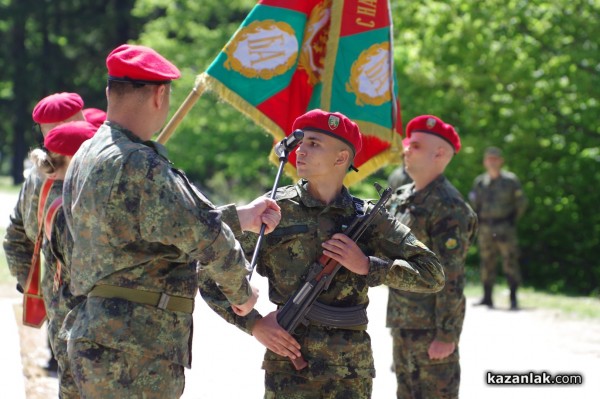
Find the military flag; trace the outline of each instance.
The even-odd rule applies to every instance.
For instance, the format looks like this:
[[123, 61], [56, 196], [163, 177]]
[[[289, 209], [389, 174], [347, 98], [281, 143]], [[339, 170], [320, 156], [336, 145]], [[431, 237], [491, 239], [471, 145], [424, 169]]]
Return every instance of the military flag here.
[[[273, 136], [276, 143], [290, 133], [295, 119], [307, 111], [316, 108], [343, 113], [358, 124], [365, 137], [365, 143], [354, 164], [359, 169], [359, 173], [348, 173], [345, 183], [350, 186], [398, 157], [401, 147], [399, 138], [402, 130], [396, 82], [393, 74], [392, 33], [389, 0], [260, 0], [206, 71], [198, 76], [196, 85], [212, 91], [261, 126]], [[295, 178], [295, 154], [291, 153], [287, 173]]]

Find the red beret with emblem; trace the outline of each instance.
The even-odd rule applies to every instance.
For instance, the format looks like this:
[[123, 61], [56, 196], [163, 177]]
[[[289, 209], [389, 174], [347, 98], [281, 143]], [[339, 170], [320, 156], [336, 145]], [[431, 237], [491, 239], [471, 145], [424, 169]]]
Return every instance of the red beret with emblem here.
[[102, 110], [95, 108], [87, 108], [82, 110], [85, 119], [97, 128], [98, 128], [103, 124], [106, 119], [106, 112]]
[[354, 156], [362, 150], [362, 135], [357, 125], [344, 115], [338, 112], [327, 112], [320, 109], [314, 109], [302, 115], [295, 120], [293, 124], [292, 130], [300, 129], [321, 132], [336, 138], [344, 142], [350, 146], [354, 152]]
[[412, 132], [420, 132], [435, 135], [443, 139], [453, 147], [455, 153], [458, 153], [461, 147], [460, 137], [458, 135], [453, 126], [444, 122], [438, 117], [431, 115], [421, 115], [411, 120], [408, 124], [406, 130], [406, 136], [410, 139]]
[[63, 155], [71, 156], [75, 154], [83, 142], [93, 137], [98, 128], [86, 121], [72, 121], [57, 126], [49, 131], [44, 140], [44, 147], [48, 150], [55, 153]]
[[177, 67], [153, 49], [145, 46], [124, 44], [113, 50], [108, 56], [106, 60], [106, 65], [108, 70], [109, 80], [142, 84], [165, 84], [181, 76], [180, 72]]
[[32, 115], [33, 120], [38, 124], [47, 123], [56, 123], [61, 122], [71, 117], [82, 110], [84, 103], [81, 97], [77, 93], [62, 92], [50, 95], [44, 98], [37, 103], [33, 110]]

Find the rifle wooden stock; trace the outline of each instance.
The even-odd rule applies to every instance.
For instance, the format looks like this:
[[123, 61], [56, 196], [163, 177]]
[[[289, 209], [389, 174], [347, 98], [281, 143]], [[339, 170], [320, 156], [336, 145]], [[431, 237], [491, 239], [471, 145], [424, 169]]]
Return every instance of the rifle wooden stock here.
[[[335, 275], [339, 270], [341, 266], [338, 262], [325, 255], [321, 255], [319, 259], [310, 266], [305, 283], [290, 297], [279, 311], [277, 315], [277, 320], [280, 326], [285, 329], [288, 333], [292, 334], [299, 324], [308, 324], [307, 315], [316, 300], [322, 292], [328, 288]], [[385, 205], [391, 196], [392, 192], [391, 188], [388, 188], [383, 191], [379, 200], [369, 213], [362, 216], [357, 216], [344, 232], [350, 238], [356, 243], [358, 240], [376, 216]], [[290, 359], [295, 369], [300, 370], [308, 366], [308, 364], [302, 356], [296, 359]]]

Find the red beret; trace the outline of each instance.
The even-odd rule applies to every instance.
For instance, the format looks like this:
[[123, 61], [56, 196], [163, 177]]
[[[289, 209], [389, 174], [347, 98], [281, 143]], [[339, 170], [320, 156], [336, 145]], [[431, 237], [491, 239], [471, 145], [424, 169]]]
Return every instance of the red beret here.
[[51, 130], [46, 136], [44, 140], [44, 147], [50, 151], [59, 154], [70, 156], [75, 154], [83, 142], [91, 138], [96, 132], [97, 128], [87, 121], [73, 121], [59, 125]]
[[295, 120], [293, 124], [292, 130], [300, 129], [303, 130], [311, 130], [327, 134], [344, 142], [351, 147], [355, 155], [359, 153], [362, 147], [362, 136], [357, 125], [344, 115], [338, 112], [327, 112], [320, 109], [314, 109], [302, 115]]
[[108, 69], [109, 80], [145, 84], [165, 84], [181, 76], [178, 68], [169, 61], [154, 50], [144, 46], [124, 44], [113, 50], [108, 56], [106, 60], [107, 69]]
[[82, 110], [85, 119], [97, 128], [98, 128], [103, 124], [106, 119], [106, 113], [102, 110], [95, 108], [87, 108]]
[[48, 96], [39, 101], [32, 112], [32, 117], [35, 122], [40, 124], [45, 123], [56, 123], [61, 122], [71, 117], [82, 110], [84, 103], [81, 97], [75, 93], [61, 92], [63, 93], [56, 93]]
[[458, 153], [461, 147], [460, 139], [453, 126], [444, 122], [436, 116], [428, 115], [421, 115], [411, 120], [408, 124], [406, 130], [406, 136], [410, 138], [412, 132], [417, 132], [433, 134], [447, 141], [454, 149], [455, 153]]

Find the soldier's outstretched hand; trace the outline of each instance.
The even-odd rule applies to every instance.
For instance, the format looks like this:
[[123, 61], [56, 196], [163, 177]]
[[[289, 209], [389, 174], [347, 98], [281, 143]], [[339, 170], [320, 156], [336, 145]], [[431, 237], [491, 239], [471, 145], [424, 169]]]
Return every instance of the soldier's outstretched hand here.
[[238, 315], [243, 317], [247, 315], [253, 309], [257, 302], [259, 292], [258, 288], [251, 285], [251, 289], [252, 293], [250, 297], [244, 304], [236, 305], [232, 304], [232, 310]]
[[265, 231], [267, 234], [273, 231], [279, 223], [281, 219], [281, 211], [279, 205], [272, 199], [264, 197], [259, 197], [247, 205], [237, 207], [238, 218], [243, 231], [250, 231], [255, 233], [259, 233], [263, 222], [266, 226]]
[[278, 324], [276, 319], [277, 311], [273, 311], [255, 323], [252, 332], [253, 336], [262, 344], [270, 350], [281, 356], [283, 356], [295, 359], [301, 356], [300, 345], [289, 333]]

